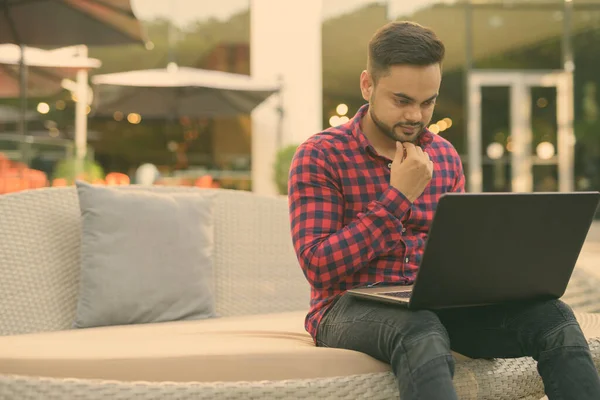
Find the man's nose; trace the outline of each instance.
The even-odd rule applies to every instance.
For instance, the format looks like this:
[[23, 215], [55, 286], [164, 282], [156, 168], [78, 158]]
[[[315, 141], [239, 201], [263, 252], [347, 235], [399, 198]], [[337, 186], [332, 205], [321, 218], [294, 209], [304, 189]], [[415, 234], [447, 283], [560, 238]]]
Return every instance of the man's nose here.
[[422, 120], [422, 115], [421, 108], [417, 105], [413, 105], [408, 109], [406, 110], [405, 117], [406, 121], [410, 123], [420, 123]]

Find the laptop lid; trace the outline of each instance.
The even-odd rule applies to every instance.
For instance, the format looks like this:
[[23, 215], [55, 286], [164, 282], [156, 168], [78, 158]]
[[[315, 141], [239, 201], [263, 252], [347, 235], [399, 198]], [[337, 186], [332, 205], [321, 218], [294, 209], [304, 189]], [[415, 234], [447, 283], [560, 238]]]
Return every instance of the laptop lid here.
[[439, 308], [493, 304], [501, 302], [561, 297], [564, 293], [592, 222], [600, 199], [600, 192], [577, 192], [573, 193], [449, 193], [441, 196], [430, 230], [411, 301], [411, 308]]

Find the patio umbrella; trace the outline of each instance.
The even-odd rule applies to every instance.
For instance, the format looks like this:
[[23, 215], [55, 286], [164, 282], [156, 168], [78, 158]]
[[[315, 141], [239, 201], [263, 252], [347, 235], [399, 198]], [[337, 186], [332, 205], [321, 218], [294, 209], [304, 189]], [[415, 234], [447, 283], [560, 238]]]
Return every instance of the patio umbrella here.
[[[101, 67], [101, 62], [95, 59], [80, 57], [71, 57], [52, 51], [26, 47], [23, 54], [25, 63], [28, 68], [27, 92], [33, 97], [44, 97], [54, 95], [63, 89], [62, 83], [64, 79], [75, 79], [78, 70], [96, 68]], [[16, 98], [20, 96], [21, 89], [19, 75], [19, 65], [21, 61], [21, 47], [10, 44], [0, 45], [0, 98]]]
[[171, 67], [164, 69], [141, 70], [93, 76], [92, 80], [94, 92], [93, 114], [100, 116], [111, 116], [116, 112], [127, 114], [132, 113], [140, 114], [146, 119], [157, 119], [174, 118], [182, 116], [193, 117], [209, 117], [247, 114], [273, 94], [279, 91], [278, 83], [258, 81], [249, 76], [245, 75], [183, 67]]
[[58, 47], [76, 45], [106, 45], [136, 43], [143, 43], [141, 27], [132, 10], [130, 0], [0, 0], [0, 43], [9, 43], [40, 47]]
[[[0, 43], [10, 43], [20, 45], [23, 50], [24, 46], [55, 47], [83, 45], [110, 45], [134, 43], [143, 43], [141, 25], [132, 11], [130, 0], [0, 0]], [[85, 154], [87, 140], [86, 136], [87, 122], [85, 118], [85, 102], [78, 102], [76, 113], [77, 126], [76, 140], [78, 160], [82, 158]], [[27, 71], [23, 55], [20, 63], [21, 111], [24, 115], [27, 105]], [[82, 89], [77, 93], [79, 98], [87, 98], [87, 73], [81, 71], [78, 80]], [[22, 117], [20, 133], [25, 134], [25, 121]], [[87, 58], [87, 47], [82, 54]]]

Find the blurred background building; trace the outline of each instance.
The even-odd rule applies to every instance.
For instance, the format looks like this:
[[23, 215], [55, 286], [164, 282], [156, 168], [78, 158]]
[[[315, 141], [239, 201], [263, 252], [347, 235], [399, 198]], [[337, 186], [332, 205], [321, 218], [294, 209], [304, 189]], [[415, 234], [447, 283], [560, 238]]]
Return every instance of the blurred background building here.
[[[222, 0], [218, 2], [131, 0], [131, 5], [147, 36], [145, 45], [89, 46], [87, 56], [101, 61], [100, 67], [89, 70], [92, 93], [98, 94], [92, 83], [95, 75], [179, 66], [245, 75], [277, 83], [279, 90], [248, 113], [237, 115], [188, 116], [180, 113], [168, 118], [156, 118], [140, 113], [114, 112], [107, 116], [95, 111], [93, 101], [87, 110], [88, 161], [96, 171], [100, 182], [110, 173], [127, 175], [134, 182], [137, 168], [147, 163], [157, 166], [162, 184], [209, 185], [268, 193], [284, 192], [285, 170], [295, 146], [321, 129], [344, 122], [363, 104], [357, 77], [365, 67], [367, 44], [375, 30], [390, 20], [409, 19], [433, 28], [447, 45], [442, 91], [430, 129], [453, 143], [461, 155], [467, 174], [469, 191], [535, 191], [600, 190], [600, 142], [597, 87], [600, 83], [596, 62], [600, 61], [600, 0], [312, 0], [303, 2], [271, 0]], [[2, 96], [0, 103], [0, 148], [4, 158], [47, 173], [49, 184], [67, 174], [64, 160], [72, 157], [75, 126], [74, 113], [78, 99], [63, 80], [58, 90], [42, 97], [32, 91], [28, 101], [27, 137], [19, 137], [18, 122], [8, 109], [19, 106], [19, 97]], [[15, 67], [0, 66], [5, 75], [16, 76]]]

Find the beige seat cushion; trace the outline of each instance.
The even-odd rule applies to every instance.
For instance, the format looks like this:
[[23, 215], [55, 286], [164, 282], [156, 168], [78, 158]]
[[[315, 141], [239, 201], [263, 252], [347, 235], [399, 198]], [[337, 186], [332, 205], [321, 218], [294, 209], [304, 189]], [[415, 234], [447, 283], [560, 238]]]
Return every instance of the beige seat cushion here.
[[169, 381], [182, 382], [302, 379], [388, 371], [387, 365], [358, 352], [334, 349], [316, 348], [303, 327], [305, 312], [288, 313], [154, 324], [106, 327], [14, 336], [0, 337], [0, 374], [11, 374], [53, 377], [93, 378], [128, 381]]
[[[128, 381], [163, 381], [186, 382], [243, 381], [301, 379], [338, 376], [389, 371], [389, 366], [361, 353], [338, 349], [316, 348], [303, 326], [305, 312], [294, 312], [278, 314], [156, 324], [107, 327], [15, 336], [0, 337], [0, 374], [101, 379]], [[587, 337], [600, 337], [600, 314], [577, 314]]]

